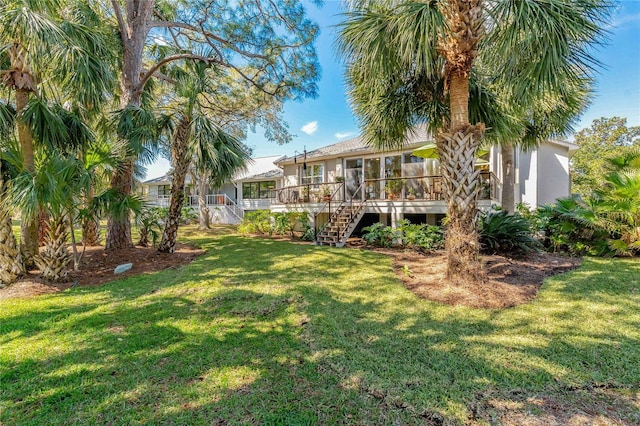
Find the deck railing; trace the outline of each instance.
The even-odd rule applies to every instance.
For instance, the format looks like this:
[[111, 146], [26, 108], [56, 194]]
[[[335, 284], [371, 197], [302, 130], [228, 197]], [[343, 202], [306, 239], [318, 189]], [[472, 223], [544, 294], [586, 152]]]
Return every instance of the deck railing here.
[[329, 182], [331, 183], [310, 184], [300, 185], [287, 187], [277, 190], [276, 202], [281, 204], [302, 203], [324, 203], [330, 200], [334, 202], [338, 202], [344, 200], [344, 184], [341, 182]]
[[[284, 204], [317, 203], [325, 203], [330, 201], [334, 203], [352, 199], [371, 200], [410, 200], [439, 201], [444, 200], [443, 179], [442, 175], [433, 175], [429, 176], [401, 177], [375, 179], [365, 179], [356, 190], [351, 191], [341, 182], [302, 185], [286, 187], [278, 190], [276, 202]], [[488, 172], [480, 172], [479, 179], [480, 191], [479, 200], [499, 200], [500, 190], [500, 183], [495, 174]], [[329, 197], [324, 194], [331, 194]]]

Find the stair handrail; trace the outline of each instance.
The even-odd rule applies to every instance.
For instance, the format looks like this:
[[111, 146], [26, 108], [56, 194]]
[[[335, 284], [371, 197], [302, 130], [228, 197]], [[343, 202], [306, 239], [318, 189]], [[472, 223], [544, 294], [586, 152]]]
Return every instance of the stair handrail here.
[[227, 194], [223, 194], [225, 198], [225, 205], [231, 208], [232, 214], [234, 214], [237, 218], [242, 219], [243, 219], [244, 215], [244, 210], [239, 207], [238, 206], [236, 202], [230, 198]]
[[[322, 205], [319, 210], [314, 213], [313, 221], [314, 231], [314, 239], [317, 240], [318, 236], [317, 218], [320, 213], [324, 212], [325, 206], [328, 206], [329, 222], [332, 216], [331, 202], [338, 193], [341, 192], [344, 186], [344, 182], [339, 182], [339, 184], [332, 194], [330, 195], [329, 200]], [[340, 204], [344, 203], [343, 199]], [[326, 221], [325, 226], [327, 222]]]

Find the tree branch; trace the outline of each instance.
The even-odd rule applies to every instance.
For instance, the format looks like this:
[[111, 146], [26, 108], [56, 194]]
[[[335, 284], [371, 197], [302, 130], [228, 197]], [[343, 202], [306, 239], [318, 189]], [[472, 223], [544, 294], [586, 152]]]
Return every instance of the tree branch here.
[[122, 12], [118, 3], [117, 0], [111, 0], [112, 6], [117, 19], [118, 24], [120, 31], [121, 38], [123, 43], [123, 47], [126, 45], [126, 41], [129, 34], [128, 27], [123, 17]]
[[152, 28], [180, 28], [203, 34], [206, 37], [220, 43], [226, 47], [243, 56], [254, 59], [259, 59], [268, 60], [267, 56], [246, 51], [238, 48], [231, 42], [208, 31], [201, 27], [198, 27], [185, 23], [173, 21], [153, 21], [148, 25]]
[[143, 89], [146, 83], [160, 67], [170, 62], [183, 59], [190, 59], [199, 60], [203, 61], [208, 64], [211, 62], [218, 62], [213, 59], [198, 55], [192, 54], [179, 54], [168, 56], [161, 60], [148, 70], [143, 76], [139, 84], [139, 90]]

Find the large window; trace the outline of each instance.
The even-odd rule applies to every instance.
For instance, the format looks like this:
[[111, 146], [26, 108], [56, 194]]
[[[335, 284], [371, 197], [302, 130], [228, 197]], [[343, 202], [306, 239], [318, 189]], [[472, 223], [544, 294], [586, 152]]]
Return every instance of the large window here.
[[171, 186], [169, 185], [159, 185], [158, 188], [158, 197], [161, 198], [165, 198], [170, 197], [171, 193]]
[[323, 164], [317, 164], [315, 165], [308, 165], [307, 168], [302, 170], [302, 175], [301, 182], [303, 185], [308, 184], [318, 184], [323, 183], [324, 179], [324, 168]]
[[260, 182], [244, 182], [242, 188], [243, 195], [243, 199], [262, 199], [273, 198], [273, 195], [276, 188], [276, 184], [275, 181], [262, 181]]

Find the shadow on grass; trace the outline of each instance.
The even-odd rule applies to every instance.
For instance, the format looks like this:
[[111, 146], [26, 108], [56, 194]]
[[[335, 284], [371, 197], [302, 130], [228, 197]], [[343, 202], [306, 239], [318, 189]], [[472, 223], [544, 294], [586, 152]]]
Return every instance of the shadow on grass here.
[[[638, 297], [625, 297], [634, 284], [622, 283], [617, 290], [598, 284], [601, 264], [590, 263], [577, 272], [546, 283], [539, 301], [502, 312], [443, 306], [417, 299], [391, 274], [391, 259], [372, 252], [332, 249], [227, 235], [213, 239], [196, 237], [191, 241], [207, 249], [207, 253], [182, 269], [123, 280], [97, 288], [83, 288], [39, 299], [15, 314], [7, 313], [2, 320], [2, 413], [0, 419], [8, 424], [253, 424], [422, 424], [469, 421], [469, 407], [480, 393], [518, 389], [525, 392], [585, 386], [597, 383], [638, 389], [640, 354], [636, 327]], [[634, 263], [621, 263], [624, 273], [636, 274]], [[609, 309], [615, 323], [599, 314]], [[633, 412], [633, 406], [624, 406], [622, 412]]]

